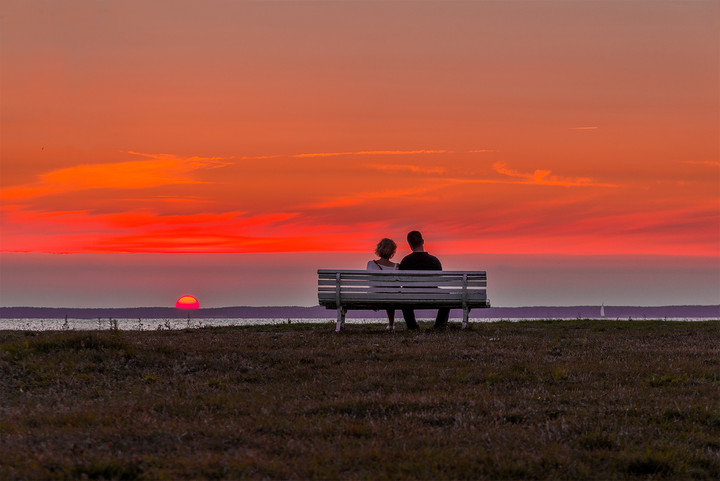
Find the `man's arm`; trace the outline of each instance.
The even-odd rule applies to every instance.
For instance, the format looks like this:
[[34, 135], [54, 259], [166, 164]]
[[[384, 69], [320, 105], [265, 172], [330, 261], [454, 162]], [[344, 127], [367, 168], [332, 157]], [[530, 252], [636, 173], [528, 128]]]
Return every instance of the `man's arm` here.
[[442, 270], [442, 265], [440, 261], [437, 257], [434, 257], [434, 262], [435, 260], [436, 268], [433, 270]]

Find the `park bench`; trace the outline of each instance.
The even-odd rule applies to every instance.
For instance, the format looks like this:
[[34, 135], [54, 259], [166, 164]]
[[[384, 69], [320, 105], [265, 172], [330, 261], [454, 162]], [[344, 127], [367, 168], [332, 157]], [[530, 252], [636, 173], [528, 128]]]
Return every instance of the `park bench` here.
[[337, 318], [336, 331], [339, 332], [344, 324], [346, 312], [350, 309], [363, 310], [377, 310], [410, 308], [423, 309], [434, 309], [442, 307], [463, 309], [462, 329], [467, 327], [469, 315], [472, 308], [485, 308], [490, 306], [486, 293], [487, 279], [485, 271], [380, 271], [319, 269], [318, 274], [318, 297], [320, 305], [337, 310]]

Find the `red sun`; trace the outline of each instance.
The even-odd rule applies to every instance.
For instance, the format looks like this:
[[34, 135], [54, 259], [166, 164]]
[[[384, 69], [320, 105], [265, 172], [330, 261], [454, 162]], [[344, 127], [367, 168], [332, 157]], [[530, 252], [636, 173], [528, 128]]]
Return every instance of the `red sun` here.
[[176, 308], [183, 309], [199, 309], [199, 303], [196, 298], [192, 296], [186, 295], [177, 300], [176, 304]]

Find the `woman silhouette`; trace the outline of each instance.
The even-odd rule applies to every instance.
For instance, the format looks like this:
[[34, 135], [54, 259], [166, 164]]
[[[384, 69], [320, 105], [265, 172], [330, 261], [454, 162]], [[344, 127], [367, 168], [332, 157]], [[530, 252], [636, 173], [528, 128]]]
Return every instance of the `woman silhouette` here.
[[[395, 255], [397, 247], [396, 243], [392, 240], [388, 238], [383, 238], [378, 243], [375, 250], [375, 254], [378, 256], [378, 260], [372, 260], [367, 263], [367, 270], [383, 271], [388, 270], [398, 270], [398, 264], [391, 262], [390, 259]], [[388, 323], [387, 330], [392, 331], [394, 330], [395, 309], [387, 309]]]

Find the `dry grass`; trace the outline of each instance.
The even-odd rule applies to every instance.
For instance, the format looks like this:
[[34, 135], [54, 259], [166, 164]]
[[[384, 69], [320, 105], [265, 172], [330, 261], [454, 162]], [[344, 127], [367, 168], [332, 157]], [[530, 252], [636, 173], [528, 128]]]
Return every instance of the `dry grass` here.
[[132, 332], [0, 332], [0, 472], [2, 479], [226, 479], [249, 478], [296, 479], [647, 479], [720, 479], [720, 322], [577, 321], [475, 324], [470, 331], [459, 330], [385, 333], [380, 326], [350, 326], [338, 336], [329, 324]]

